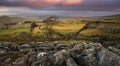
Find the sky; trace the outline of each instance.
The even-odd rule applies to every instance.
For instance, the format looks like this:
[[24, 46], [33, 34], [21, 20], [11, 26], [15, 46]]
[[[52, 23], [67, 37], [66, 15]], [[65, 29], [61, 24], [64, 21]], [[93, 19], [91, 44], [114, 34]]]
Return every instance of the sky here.
[[84, 16], [82, 17], [97, 16], [104, 16], [109, 15], [120, 14], [120, 0], [0, 0], [0, 15], [7, 15], [24, 16], [49, 16], [54, 15], [59, 16], [63, 16], [67, 17], [68, 16], [75, 17], [79, 17]]

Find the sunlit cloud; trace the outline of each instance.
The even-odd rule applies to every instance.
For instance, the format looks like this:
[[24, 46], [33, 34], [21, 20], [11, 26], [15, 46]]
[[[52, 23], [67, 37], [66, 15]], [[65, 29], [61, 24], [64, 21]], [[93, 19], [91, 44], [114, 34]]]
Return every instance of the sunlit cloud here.
[[83, 1], [81, 0], [28, 0], [25, 2], [29, 5], [36, 7], [40, 7], [52, 5], [74, 5], [79, 4]]
[[42, 9], [55, 10], [75, 10], [84, 11], [82, 10], [87, 11], [120, 11], [119, 8], [120, 10], [120, 0], [0, 0], [0, 6], [11, 7], [25, 7], [33, 9], [37, 9], [42, 10]]
[[67, 5], [73, 5], [82, 3], [82, 0], [64, 0], [64, 2], [62, 2], [62, 4]]
[[0, 7], [0, 12], [5, 12], [9, 11], [9, 9], [4, 7]]

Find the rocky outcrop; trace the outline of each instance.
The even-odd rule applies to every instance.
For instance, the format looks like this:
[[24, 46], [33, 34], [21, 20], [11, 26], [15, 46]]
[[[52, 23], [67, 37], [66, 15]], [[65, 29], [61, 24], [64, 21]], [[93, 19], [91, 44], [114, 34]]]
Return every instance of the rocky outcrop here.
[[69, 44], [63, 44], [58, 42], [56, 43], [51, 44], [44, 42], [39, 42], [35, 43], [24, 43], [20, 45], [14, 44], [16, 43], [0, 43], [0, 66], [120, 66], [120, 50], [119, 48], [115, 48], [111, 46], [107, 48], [105, 48], [99, 43], [83, 43], [79, 44], [75, 43]]

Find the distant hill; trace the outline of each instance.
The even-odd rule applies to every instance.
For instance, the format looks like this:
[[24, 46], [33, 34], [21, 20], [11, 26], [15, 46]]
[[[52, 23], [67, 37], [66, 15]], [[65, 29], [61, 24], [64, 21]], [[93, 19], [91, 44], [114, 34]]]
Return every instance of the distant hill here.
[[114, 15], [104, 16], [105, 17], [120, 17], [120, 14], [118, 14]]
[[21, 17], [28, 21], [41, 21], [43, 19], [40, 17], [34, 16], [30, 17], [32, 16], [28, 16], [24, 17]]
[[22, 22], [26, 19], [19, 17], [13, 17], [5, 16], [1, 16], [0, 19], [0, 23], [13, 23]]
[[13, 17], [9, 16], [0, 16], [0, 23], [15, 23], [27, 21], [38, 21], [42, 20], [38, 17], [17, 17], [13, 16], [15, 17], [11, 16]]
[[120, 14], [116, 14], [118, 15], [113, 15], [100, 17], [101, 19], [109, 21], [119, 21], [120, 23]]

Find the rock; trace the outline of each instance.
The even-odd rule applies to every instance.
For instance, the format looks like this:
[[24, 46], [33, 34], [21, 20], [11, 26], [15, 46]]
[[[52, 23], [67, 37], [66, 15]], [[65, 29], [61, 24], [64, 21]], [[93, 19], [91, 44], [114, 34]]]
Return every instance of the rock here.
[[108, 49], [109, 50], [115, 53], [120, 55], [120, 49], [117, 49], [111, 46], [109, 46]]
[[46, 42], [37, 42], [37, 44], [46, 44]]
[[48, 54], [45, 52], [40, 52], [39, 54], [38, 52], [37, 58], [39, 59]]
[[98, 54], [99, 62], [98, 60], [99, 66], [120, 66], [120, 55], [114, 53], [104, 48], [102, 50], [98, 52]]
[[65, 50], [61, 50], [63, 51], [60, 51], [55, 54], [54, 53], [55, 58], [55, 62], [54, 65], [57, 66], [63, 66], [61, 65], [66, 66], [78, 66], [76, 63], [71, 57], [69, 52]]
[[56, 51], [66, 49], [69, 47], [67, 44], [58, 44], [55, 46], [54, 47]]
[[29, 48], [33, 47], [29, 44], [25, 44], [21, 45], [21, 48]]
[[2, 54], [6, 54], [8, 52], [6, 50], [2, 49], [0, 49], [0, 56]]
[[34, 42], [30, 43], [22, 43], [24, 44], [20, 45], [19, 44], [20, 48], [14, 43], [8, 42], [6, 43], [0, 43], [0, 66], [120, 66], [120, 52], [119, 48], [116, 48], [111, 46], [107, 48], [105, 48], [99, 43], [80, 43], [82, 44], [77, 43], [67, 44], [67, 45], [62, 43], [52, 44], [44, 44], [39, 42], [37, 43]]
[[19, 49], [20, 48], [16, 45], [18, 44], [12, 43], [6, 42], [8, 43], [1, 43], [0, 45], [0, 49], [6, 50], [9, 51], [18, 51]]
[[67, 61], [66, 66], [78, 66], [75, 61], [71, 58], [68, 58]]
[[10, 58], [6, 59], [2, 64], [1, 62], [1, 66], [11, 66], [12, 59]]

